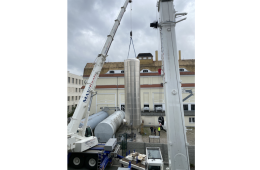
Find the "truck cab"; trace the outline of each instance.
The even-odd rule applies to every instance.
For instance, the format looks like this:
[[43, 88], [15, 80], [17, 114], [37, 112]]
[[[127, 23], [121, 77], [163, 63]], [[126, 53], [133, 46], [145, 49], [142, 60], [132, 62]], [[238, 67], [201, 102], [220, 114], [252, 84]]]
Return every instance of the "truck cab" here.
[[159, 147], [147, 147], [146, 150], [146, 168], [144, 169], [149, 170], [163, 170], [163, 158], [161, 154], [161, 151]]

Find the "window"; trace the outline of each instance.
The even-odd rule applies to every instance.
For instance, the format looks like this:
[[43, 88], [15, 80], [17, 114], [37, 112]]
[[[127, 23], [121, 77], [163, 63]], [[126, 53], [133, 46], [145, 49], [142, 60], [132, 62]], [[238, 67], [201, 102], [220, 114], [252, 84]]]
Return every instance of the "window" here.
[[121, 73], [124, 73], [124, 71], [121, 71]]
[[162, 158], [160, 152], [158, 148], [151, 148], [147, 149], [148, 154], [146, 155], [148, 155], [148, 159], [161, 159]]
[[67, 109], [68, 112], [69, 110], [69, 106], [67, 106], [68, 111]]
[[70, 101], [70, 96], [68, 96], [68, 101]]
[[195, 123], [195, 117], [189, 117], [189, 123]]
[[124, 111], [125, 111], [125, 105], [121, 105], [121, 110]]
[[77, 100], [77, 96], [75, 96], [75, 100]]
[[179, 71], [183, 72], [185, 70], [183, 69], [179, 69]]
[[114, 73], [114, 71], [109, 71], [109, 73]]
[[149, 164], [148, 169], [149, 170], [160, 170], [160, 166], [150, 166]]
[[143, 59], [147, 59], [147, 57], [143, 57]]
[[74, 96], [72, 96], [72, 101], [74, 101]]
[[148, 70], [143, 70], [143, 72], [148, 72]]
[[139, 57], [139, 60], [142, 60], [142, 57]]
[[68, 83], [70, 83], [70, 77], [68, 77]]
[[75, 88], [75, 92], [77, 92], [77, 88]]
[[195, 104], [192, 104], [191, 106], [191, 110], [195, 110]]
[[76, 85], [78, 81], [78, 80], [77, 78], [76, 81]]
[[74, 85], [74, 78], [72, 78], [72, 82]]
[[79, 91], [80, 93], [80, 89], [79, 87]]
[[148, 57], [148, 59], [153, 59], [150, 57]]
[[80, 100], [80, 95], [78, 99]]
[[81, 84], [81, 81], [79, 79], [79, 84]]
[[188, 105], [183, 105], [183, 110], [188, 110]]
[[82, 86], [83, 84], [83, 79], [82, 81]]

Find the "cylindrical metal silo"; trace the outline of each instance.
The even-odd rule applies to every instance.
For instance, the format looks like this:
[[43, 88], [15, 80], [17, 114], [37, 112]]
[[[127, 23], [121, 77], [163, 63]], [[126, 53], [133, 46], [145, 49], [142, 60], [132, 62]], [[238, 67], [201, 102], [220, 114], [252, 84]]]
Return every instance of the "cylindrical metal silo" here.
[[128, 59], [124, 61], [124, 74], [125, 102], [125, 108], [126, 120], [129, 126], [131, 126], [131, 124], [133, 128], [138, 128], [141, 123], [141, 111], [140, 92], [140, 60], [136, 59]]
[[94, 133], [96, 137], [97, 137], [99, 142], [106, 142], [114, 135], [121, 124], [122, 123], [125, 116], [125, 112], [121, 111], [117, 111], [115, 112], [107, 118], [98, 124], [95, 129]]
[[[90, 116], [89, 115], [87, 126], [91, 127], [91, 128], [93, 131], [98, 124], [99, 123], [108, 117], [109, 115], [108, 113], [104, 111], [101, 111], [97, 113]], [[82, 119], [80, 124], [79, 127], [80, 129], [83, 125], [83, 123], [85, 119]]]

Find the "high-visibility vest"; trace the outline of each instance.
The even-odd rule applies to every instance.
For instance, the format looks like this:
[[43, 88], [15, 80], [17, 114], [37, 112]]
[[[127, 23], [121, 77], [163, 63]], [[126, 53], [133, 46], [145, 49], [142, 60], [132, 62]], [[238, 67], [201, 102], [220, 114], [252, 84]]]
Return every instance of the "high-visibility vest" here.
[[158, 131], [160, 131], [160, 127], [158, 127]]

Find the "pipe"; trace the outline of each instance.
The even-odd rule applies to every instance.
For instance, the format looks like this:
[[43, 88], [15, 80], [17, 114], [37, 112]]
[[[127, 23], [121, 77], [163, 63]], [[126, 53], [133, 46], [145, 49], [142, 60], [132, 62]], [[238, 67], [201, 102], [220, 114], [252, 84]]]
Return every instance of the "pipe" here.
[[155, 51], [156, 62], [157, 60], [158, 62], [158, 51]]

